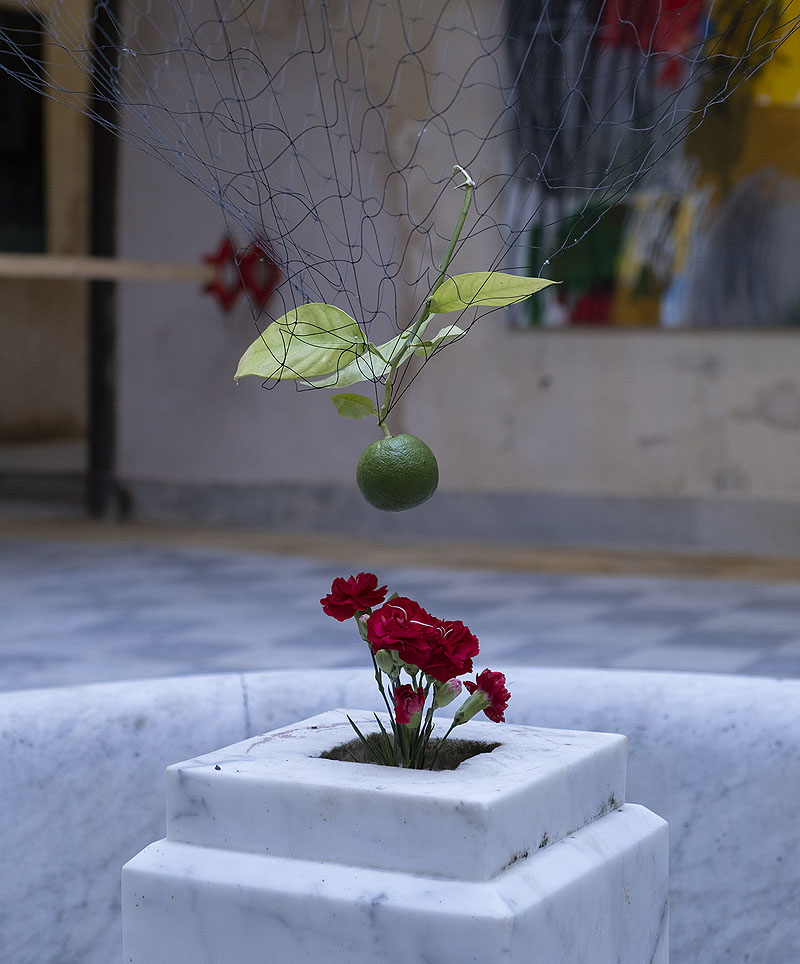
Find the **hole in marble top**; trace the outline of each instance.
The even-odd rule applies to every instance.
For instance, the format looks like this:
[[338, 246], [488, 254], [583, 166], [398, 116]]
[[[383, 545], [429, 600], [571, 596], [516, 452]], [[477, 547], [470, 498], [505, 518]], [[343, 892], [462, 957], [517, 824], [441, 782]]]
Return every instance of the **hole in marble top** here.
[[[477, 755], [490, 752], [502, 744], [498, 742], [490, 743], [474, 740], [447, 740], [435, 761], [434, 770], [454, 770], [463, 762]], [[371, 755], [360, 739], [356, 738], [319, 754], [320, 758], [346, 762], [375, 763]], [[426, 756], [426, 769], [433, 756], [440, 741], [433, 738], [430, 742]], [[366, 738], [369, 743], [377, 743], [379, 734], [369, 734]]]

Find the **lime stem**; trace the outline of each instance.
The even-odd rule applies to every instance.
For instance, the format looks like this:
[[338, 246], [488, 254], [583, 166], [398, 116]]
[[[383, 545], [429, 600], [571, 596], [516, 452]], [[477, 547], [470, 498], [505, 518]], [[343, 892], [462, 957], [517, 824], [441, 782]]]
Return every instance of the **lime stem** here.
[[460, 173], [465, 177], [464, 182], [456, 187], [465, 191], [464, 203], [448, 249], [439, 269], [439, 275], [430, 292], [414, 330], [415, 335], [426, 313], [432, 296], [445, 279], [446, 272], [453, 258], [456, 246], [465, 222], [471, 204], [475, 183], [465, 169], [456, 164], [453, 171], [453, 175]]
[[471, 204], [475, 183], [467, 171], [459, 165], [455, 165], [452, 175], [461, 174], [464, 178], [464, 182], [455, 186], [459, 189], [465, 190], [464, 202], [446, 253], [439, 267], [439, 273], [425, 301], [413, 326], [398, 343], [388, 362], [389, 368], [385, 383], [384, 399], [378, 418], [378, 423], [386, 437], [391, 437], [384, 424], [391, 402], [393, 374], [404, 356], [408, 345], [414, 341], [421, 327], [429, 321], [434, 313], [429, 311], [432, 296], [445, 280], [447, 270], [451, 262]]

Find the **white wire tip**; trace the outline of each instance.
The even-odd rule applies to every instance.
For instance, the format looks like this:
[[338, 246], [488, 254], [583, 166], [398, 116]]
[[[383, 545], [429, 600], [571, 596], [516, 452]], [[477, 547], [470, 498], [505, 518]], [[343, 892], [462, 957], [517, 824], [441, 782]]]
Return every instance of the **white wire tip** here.
[[469, 174], [467, 170], [459, 165], [455, 165], [453, 169], [453, 176], [460, 173], [464, 178], [463, 183], [455, 185], [455, 189], [460, 189], [475, 188], [475, 183]]

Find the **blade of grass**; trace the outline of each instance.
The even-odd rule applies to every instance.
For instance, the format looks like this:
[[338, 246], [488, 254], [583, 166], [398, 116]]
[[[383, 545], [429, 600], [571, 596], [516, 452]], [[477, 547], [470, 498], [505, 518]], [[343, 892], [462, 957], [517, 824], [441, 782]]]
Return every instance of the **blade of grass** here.
[[356, 734], [365, 747], [370, 757], [379, 765], [392, 765], [391, 756], [387, 759], [380, 753], [378, 748], [369, 742], [352, 719], [348, 715], [347, 718]]

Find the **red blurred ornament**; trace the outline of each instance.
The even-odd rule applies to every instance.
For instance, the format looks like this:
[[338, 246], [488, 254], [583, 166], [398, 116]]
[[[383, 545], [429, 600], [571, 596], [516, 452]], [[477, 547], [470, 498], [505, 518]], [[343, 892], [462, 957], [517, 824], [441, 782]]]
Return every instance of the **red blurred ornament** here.
[[268, 242], [261, 240], [254, 242], [243, 251], [237, 252], [230, 238], [226, 238], [214, 254], [206, 255], [203, 260], [215, 268], [214, 280], [205, 285], [203, 290], [217, 298], [224, 311], [230, 310], [242, 291], [246, 291], [253, 306], [260, 309], [265, 305], [282, 280], [282, 272]]

